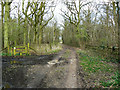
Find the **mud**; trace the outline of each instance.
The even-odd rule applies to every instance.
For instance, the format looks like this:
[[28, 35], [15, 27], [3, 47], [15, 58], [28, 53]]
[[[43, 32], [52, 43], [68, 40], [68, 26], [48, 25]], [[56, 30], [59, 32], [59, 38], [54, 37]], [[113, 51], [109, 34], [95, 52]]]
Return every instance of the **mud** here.
[[[29, 86], [27, 85], [28, 81], [32, 78], [30, 75], [28, 77], [27, 74], [30, 68], [35, 66], [35, 65], [39, 66], [41, 70], [45, 69], [44, 66], [49, 63], [46, 63], [50, 61], [58, 54], [52, 54], [54, 55], [49, 55], [33, 56], [32, 58], [26, 57], [3, 57], [2, 60], [2, 86], [9, 87], [21, 87], [21, 88]], [[16, 62], [11, 64], [11, 61], [12, 63], [15, 59]], [[38, 77], [37, 75], [36, 77]]]
[[[58, 53], [49, 55], [32, 56], [24, 57], [3, 57], [2, 62], [2, 71], [3, 87], [8, 88], [90, 88], [99, 87], [99, 83], [100, 79], [104, 76], [108, 77], [111, 75], [107, 74], [99, 73], [99, 75], [95, 74], [90, 75], [82, 70], [82, 66], [81, 68], [80, 63], [81, 62], [78, 57], [78, 56], [75, 51], [76, 51], [77, 48], [75, 48], [68, 46], [64, 46], [62, 50]], [[16, 60], [17, 62], [11, 64], [11, 61], [13, 61]]]
[[[34, 88], [53, 87], [65, 87], [64, 84], [66, 78], [68, 73], [68, 66], [69, 62], [66, 57], [63, 57], [63, 55], [65, 55], [67, 48], [65, 47], [64, 46], [63, 50], [58, 53], [49, 55], [43, 55], [37, 56], [39, 55], [33, 56], [11, 57], [3, 57], [2, 60], [2, 86], [6, 88]], [[57, 62], [50, 65], [51, 64], [47, 63], [52, 61], [57, 61]], [[59, 83], [56, 83], [57, 82]]]

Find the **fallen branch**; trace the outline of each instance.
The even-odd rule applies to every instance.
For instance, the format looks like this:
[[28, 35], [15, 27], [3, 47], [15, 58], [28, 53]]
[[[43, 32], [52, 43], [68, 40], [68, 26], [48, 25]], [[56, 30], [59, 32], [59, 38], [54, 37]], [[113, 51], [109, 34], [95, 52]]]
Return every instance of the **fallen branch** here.
[[31, 47], [28, 47], [35, 52], [36, 53], [38, 52]]
[[1, 50], [0, 51], [1, 52], [7, 49], [9, 47], [5, 47], [7, 48], [4, 48]]

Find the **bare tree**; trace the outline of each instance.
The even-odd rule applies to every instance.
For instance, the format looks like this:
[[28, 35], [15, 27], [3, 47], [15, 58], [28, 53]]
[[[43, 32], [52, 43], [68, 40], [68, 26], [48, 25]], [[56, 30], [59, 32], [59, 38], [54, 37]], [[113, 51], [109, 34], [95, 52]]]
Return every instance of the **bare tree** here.
[[[45, 21], [43, 19], [45, 15], [45, 13], [46, 15], [48, 11], [45, 11], [46, 7], [46, 2], [42, 2], [44, 1], [40, 2], [36, 1], [38, 2], [28, 2], [26, 9], [25, 11], [24, 8], [24, 0], [23, 1], [22, 11], [25, 16], [25, 21], [27, 21], [28, 22], [31, 27], [32, 25], [32, 27], [34, 30], [34, 42], [37, 43], [37, 37], [39, 30], [37, 28], [39, 24], [40, 27], [39, 40], [38, 40], [41, 44], [42, 34], [42, 30], [48, 23], [53, 17], [54, 15], [52, 10], [52, 16], [47, 20], [46, 21], [43, 25], [43, 21]], [[30, 13], [28, 15], [28, 9], [30, 9]]]
[[84, 38], [84, 31], [80, 29], [79, 29], [81, 18], [82, 20], [81, 15], [81, 11], [83, 7], [90, 3], [90, 2], [83, 4], [84, 3], [80, 0], [78, 0], [78, 8], [77, 6], [77, 2], [74, 0], [73, 0], [70, 2], [66, 1], [64, 4], [67, 6], [67, 10], [69, 11], [66, 12], [62, 10], [61, 11], [63, 12], [62, 16], [68, 20], [71, 24], [75, 25], [76, 29], [77, 36], [80, 36], [77, 38], [81, 38], [79, 40], [80, 45], [82, 43], [81, 47], [82, 46], [85, 46], [83, 45], [84, 43], [83, 44]]

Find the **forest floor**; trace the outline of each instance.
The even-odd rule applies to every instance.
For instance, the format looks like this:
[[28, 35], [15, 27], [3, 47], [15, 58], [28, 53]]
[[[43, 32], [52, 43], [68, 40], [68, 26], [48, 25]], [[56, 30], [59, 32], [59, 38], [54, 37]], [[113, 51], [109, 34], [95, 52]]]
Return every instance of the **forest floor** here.
[[[88, 77], [89, 75], [88, 73], [84, 72], [84, 68], [79, 64], [82, 63], [79, 58], [79, 56], [77, 52], [76, 51], [81, 49], [63, 45], [63, 49], [59, 52], [55, 54], [35, 56], [18, 58], [10, 57], [3, 57], [2, 71], [3, 86], [7, 88], [11, 87], [16, 88], [55, 88], [86, 88], [95, 87], [95, 83], [98, 83], [99, 79], [103, 77], [102, 72], [101, 75], [98, 75], [98, 73], [91, 75], [94, 75], [94, 77]], [[111, 66], [114, 66], [115, 69], [113, 70], [117, 70], [117, 64], [112, 64], [110, 63]], [[13, 60], [17, 60], [17, 63], [15, 63], [11, 64], [11, 60], [12, 62]], [[109, 76], [110, 73], [106, 73], [105, 76]]]

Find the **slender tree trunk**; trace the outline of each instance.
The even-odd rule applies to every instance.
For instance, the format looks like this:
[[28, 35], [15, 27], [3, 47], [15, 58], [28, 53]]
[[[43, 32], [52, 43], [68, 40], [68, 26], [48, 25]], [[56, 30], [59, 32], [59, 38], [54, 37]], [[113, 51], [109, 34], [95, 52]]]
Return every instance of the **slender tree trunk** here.
[[20, 12], [19, 8], [20, 10], [20, 5], [18, 5], [18, 44], [22, 43], [19, 41], [21, 41], [20, 36]]
[[43, 42], [43, 31], [42, 27], [41, 29], [42, 25], [40, 25], [40, 31], [38, 39], [39, 39], [39, 43], [40, 47]]
[[40, 24], [40, 28], [39, 39], [39, 45], [41, 46], [43, 38], [43, 31], [41, 27], [41, 26]]
[[30, 24], [28, 27], [28, 43], [30, 43]]
[[35, 18], [34, 31], [34, 43], [37, 44], [37, 22], [36, 21], [37, 17], [35, 13]]
[[4, 47], [4, 26], [3, 22], [4, 14], [4, 6], [2, 0], [1, 1], [1, 10], [2, 8], [1, 15], [1, 22], [2, 28], [1, 32], [2, 36], [1, 34], [2, 41], [1, 39], [2, 47], [3, 49]]
[[26, 45], [26, 33], [24, 33], [24, 45]]
[[37, 34], [36, 27], [34, 27], [35, 31], [34, 29], [34, 43], [37, 44]]
[[39, 46], [41, 46], [41, 32], [39, 35]]
[[41, 31], [41, 43], [44, 43], [43, 38], [43, 28]]
[[24, 43], [22, 44], [26, 45], [26, 36], [27, 24], [27, 18], [25, 16], [25, 22], [24, 23], [25, 27], [24, 32]]

